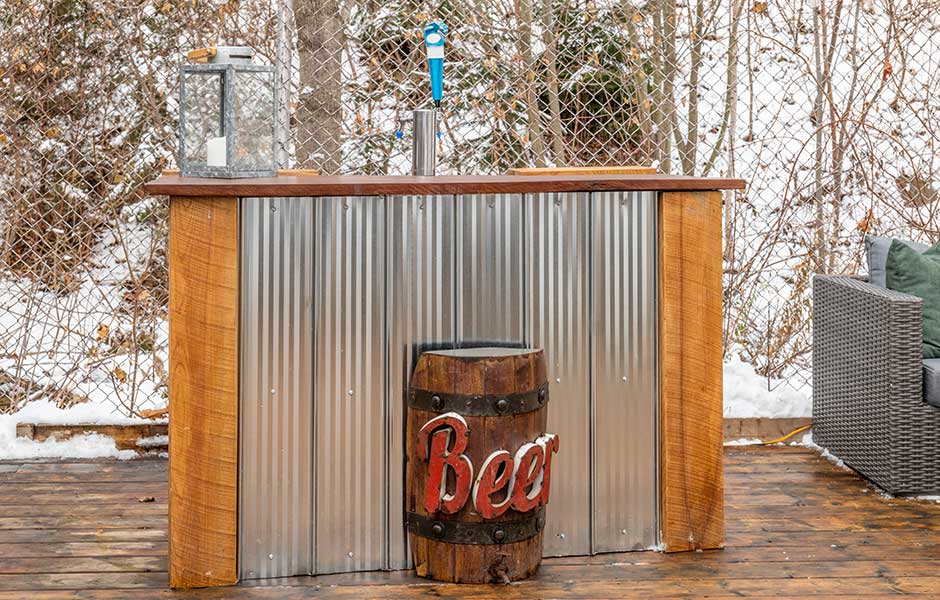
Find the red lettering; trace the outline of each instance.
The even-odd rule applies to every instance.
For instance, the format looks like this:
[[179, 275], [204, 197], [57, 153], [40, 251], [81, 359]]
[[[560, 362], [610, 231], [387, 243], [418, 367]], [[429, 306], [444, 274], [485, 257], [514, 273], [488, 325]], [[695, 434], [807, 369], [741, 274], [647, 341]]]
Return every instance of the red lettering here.
[[559, 447], [558, 437], [554, 434], [546, 434], [537, 438], [536, 443], [543, 449], [544, 455], [544, 465], [537, 484], [541, 490], [540, 505], [547, 505], [549, 498], [551, 475], [552, 455], [557, 452]]
[[[505, 449], [496, 450], [486, 458], [475, 481], [473, 465], [464, 452], [468, 445], [469, 429], [465, 420], [458, 413], [450, 412], [431, 419], [418, 431], [417, 458], [428, 461], [428, 474], [425, 490], [424, 507], [429, 514], [440, 512], [451, 514], [460, 512], [472, 492], [474, 509], [483, 518], [490, 519], [502, 516], [510, 507], [522, 513], [549, 502], [552, 457], [559, 449], [558, 437], [553, 434], [540, 435], [534, 442], [524, 443], [513, 456]], [[504, 497], [494, 502], [493, 496], [505, 491]], [[453, 483], [453, 491], [448, 491], [449, 483]]]
[[[485, 461], [474, 485], [473, 494], [474, 509], [484, 518], [493, 518], [501, 515], [512, 505], [512, 489], [510, 485], [514, 469], [514, 463], [512, 455], [507, 450], [498, 450], [490, 455]], [[504, 488], [508, 488], [505, 497], [501, 502], [493, 503], [491, 496]]]
[[512, 502], [513, 508], [520, 512], [526, 512], [538, 506], [541, 493], [541, 489], [537, 482], [540, 478], [544, 459], [544, 451], [542, 447], [534, 443], [525, 443], [517, 450], [514, 461], [515, 465], [515, 471], [513, 479]]
[[[419, 458], [428, 460], [429, 470], [425, 492], [425, 509], [431, 514], [440, 511], [449, 514], [457, 513], [467, 501], [473, 476], [473, 469], [469, 458], [463, 454], [468, 442], [468, 428], [466, 422], [459, 414], [451, 412], [437, 416], [426, 423], [418, 433], [417, 453]], [[455, 489], [451, 494], [447, 490], [447, 470], [449, 466], [455, 476]]]

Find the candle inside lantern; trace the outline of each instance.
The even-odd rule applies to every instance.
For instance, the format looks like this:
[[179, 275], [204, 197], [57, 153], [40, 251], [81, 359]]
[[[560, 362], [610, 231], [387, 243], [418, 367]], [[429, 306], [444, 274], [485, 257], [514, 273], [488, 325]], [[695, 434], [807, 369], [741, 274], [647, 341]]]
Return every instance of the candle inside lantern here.
[[206, 164], [210, 167], [223, 167], [227, 166], [226, 153], [226, 136], [208, 138], [206, 146], [207, 148], [207, 159]]

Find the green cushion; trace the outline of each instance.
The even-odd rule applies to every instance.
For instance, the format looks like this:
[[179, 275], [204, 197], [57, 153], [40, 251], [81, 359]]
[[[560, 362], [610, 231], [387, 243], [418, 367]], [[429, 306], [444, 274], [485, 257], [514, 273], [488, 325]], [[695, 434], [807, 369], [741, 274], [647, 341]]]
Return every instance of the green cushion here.
[[925, 358], [940, 358], [940, 243], [921, 254], [899, 241], [893, 240], [889, 250], [886, 266], [886, 282], [887, 288], [918, 297], [923, 300], [923, 354]]

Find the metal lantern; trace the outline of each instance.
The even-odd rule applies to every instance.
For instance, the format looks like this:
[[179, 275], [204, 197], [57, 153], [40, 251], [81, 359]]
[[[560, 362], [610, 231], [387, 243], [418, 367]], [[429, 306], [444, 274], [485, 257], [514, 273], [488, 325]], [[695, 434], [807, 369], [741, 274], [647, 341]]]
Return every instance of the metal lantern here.
[[244, 47], [218, 47], [195, 50], [187, 55], [193, 63], [182, 67], [180, 81], [180, 129], [179, 168], [182, 176], [232, 178], [276, 176], [275, 152], [276, 74], [273, 66], [253, 64], [254, 50]]

